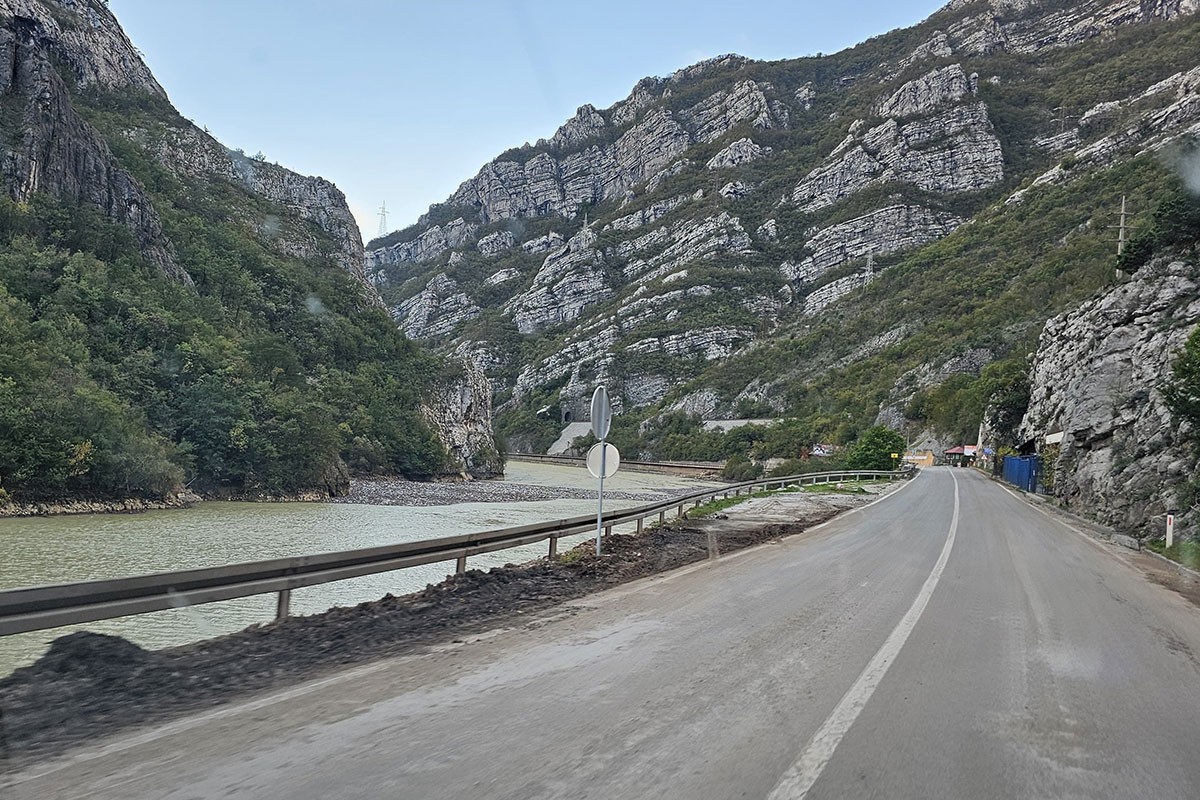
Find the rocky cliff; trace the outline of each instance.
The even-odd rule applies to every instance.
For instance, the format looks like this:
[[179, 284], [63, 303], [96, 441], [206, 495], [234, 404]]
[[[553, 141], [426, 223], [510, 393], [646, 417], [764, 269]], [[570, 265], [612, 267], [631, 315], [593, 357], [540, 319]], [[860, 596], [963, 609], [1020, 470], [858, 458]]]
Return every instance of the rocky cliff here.
[[462, 373], [438, 382], [426, 393], [426, 401], [421, 408], [422, 415], [443, 444], [449, 458], [444, 474], [463, 478], [493, 478], [503, 475], [503, 459], [496, 446], [492, 415], [492, 385], [485, 375], [468, 359], [462, 358]]
[[119, 164], [102, 136], [76, 112], [66, 80], [76, 81], [79, 87], [142, 91], [162, 98], [163, 92], [138, 59], [106, 7], [75, 3], [56, 8], [29, 0], [4, 0], [0, 5], [0, 64], [0, 108], [3, 112], [5, 133], [0, 174], [10, 197], [23, 203], [40, 193], [97, 208], [107, 216], [124, 224], [132, 231], [147, 259], [181, 282], [190, 282], [187, 272], [177, 264], [155, 209], [138, 182]]
[[[88, 290], [55, 292], [58, 283], [75, 281], [81, 268], [43, 267], [34, 281], [16, 268], [0, 270], [0, 294], [44, 311], [62, 300], [61, 315], [87, 331], [54, 332], [72, 342], [71, 368], [53, 370], [71, 388], [59, 390], [29, 368], [12, 378], [0, 369], [1, 410], [32, 425], [33, 402], [62, 396], [99, 404], [99, 410], [61, 415], [55, 435], [98, 463], [70, 468], [72, 481], [13, 480], [14, 473], [47, 474], [54, 471], [5, 461], [1, 470], [17, 494], [68, 495], [72, 492], [155, 492], [181, 475], [206, 491], [251, 494], [343, 493], [349, 462], [357, 469], [427, 478], [439, 470], [491, 476], [498, 468], [486, 379], [471, 372], [459, 383], [429, 387], [414, 376], [435, 374], [440, 364], [388, 328], [375, 287], [367, 276], [361, 236], [341, 192], [328, 179], [309, 177], [230, 149], [178, 114], [103, 0], [0, 0], [0, 186], [8, 199], [0, 248], [20, 247], [24, 237], [41, 237], [47, 263], [80, 250]], [[24, 458], [57, 458], [64, 445], [22, 448], [5, 439], [3, 448]], [[13, 327], [4, 346], [41, 357], [40, 344]], [[156, 487], [113, 473], [143, 463], [155, 465]], [[137, 263], [136, 253], [179, 285], [166, 290]], [[478, 252], [502, 252], [506, 240], [494, 234]], [[133, 244], [113, 231], [110, 220], [129, 230]], [[102, 432], [94, 426], [123, 420], [126, 427]], [[428, 252], [436, 250], [436, 232], [426, 237]], [[106, 279], [123, 282], [119, 292], [106, 286]], [[26, 252], [14, 264], [32, 262]], [[420, 260], [420, 246], [407, 255]]]
[[[1200, 120], [1194, 72], [1198, 58], [1183, 45], [1196, 36], [1195, 0], [1142, 3], [1129, 0], [956, 0], [923, 22], [835, 55], [768, 63], [727, 55], [636, 84], [627, 98], [604, 110], [585, 105], [552, 136], [498, 156], [409, 228], [371, 243], [366, 270], [404, 332], [446, 350], [467, 351], [495, 382], [503, 413], [526, 415], [549, 406], [578, 420], [595, 383], [606, 382], [618, 406], [642, 414], [678, 407], [717, 417], [753, 407], [760, 413], [829, 413], [812, 388], [827, 385], [847, 417], [904, 423], [902, 411], [916, 394], [956, 375], [972, 377], [989, 361], [1015, 351], [1048, 316], [1085, 296], [1103, 268], [1066, 287], [1045, 285], [1032, 256], [1005, 269], [1001, 262], [1034, 243], [1014, 233], [1008, 254], [985, 238], [1030, 221], [1044, 227], [1041, 251], [1098, 246], [1104, 222], [1096, 187], [1125, 165], [1193, 134]], [[1039, 212], [1052, 196], [1070, 208], [1070, 221]], [[995, 331], [970, 326], [964, 317], [978, 313], [994, 320]], [[1016, 275], [1028, 272], [1039, 289], [1020, 295]], [[1128, 191], [1158, 179], [1139, 174]]]
[[[109, 140], [86, 119], [87, 113], [123, 105], [126, 110], [155, 110], [153, 115], [128, 114], [131, 124], [120, 134], [153, 153], [167, 169], [196, 178], [228, 180], [281, 207], [276, 222], [265, 227], [262, 234], [284, 254], [305, 258], [321, 257], [332, 245], [339, 264], [365, 282], [361, 237], [340, 191], [325, 179], [301, 176], [276, 165], [253, 160], [229, 150], [173, 111], [161, 86], [157, 83], [107, 6], [99, 0], [0, 0], [0, 57], [7, 68], [0, 72], [0, 106], [5, 116], [5, 138], [0, 169], [5, 188], [12, 198], [22, 203], [39, 193], [95, 208], [131, 229], [147, 259], [181, 282], [191, 281], [162, 226], [159, 214], [142, 185], [114, 155]], [[292, 215], [315, 226], [320, 236], [302, 225], [288, 224]], [[136, 120], [152, 118], [154, 124], [138, 125]]]
[[[1161, 535], [1167, 509], [1187, 510], [1186, 484], [1200, 472], [1200, 456], [1165, 404], [1160, 390], [1185, 339], [1200, 322], [1200, 269], [1195, 261], [1163, 258], [1144, 266], [1127, 281], [1101, 294], [1071, 312], [1049, 319], [1042, 333], [1032, 370], [1030, 405], [1021, 428], [1024, 438], [1044, 441], [1045, 434], [1063, 433], [1059, 447], [1040, 446], [1047, 456], [1052, 493], [1068, 507], [1140, 537]], [[1181, 520], [1180, 535], [1196, 525], [1195, 513]]]

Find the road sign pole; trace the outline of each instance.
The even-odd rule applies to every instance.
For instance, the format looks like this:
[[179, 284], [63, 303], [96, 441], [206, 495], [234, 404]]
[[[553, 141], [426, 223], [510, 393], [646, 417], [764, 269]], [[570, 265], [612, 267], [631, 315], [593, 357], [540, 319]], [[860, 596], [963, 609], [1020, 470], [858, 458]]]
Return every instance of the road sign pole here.
[[598, 495], [597, 525], [596, 534], [596, 555], [601, 556], [601, 547], [603, 496], [604, 477], [606, 470], [606, 443], [603, 438], [600, 442], [601, 451], [600, 454], [600, 471]]
[[603, 485], [605, 474], [607, 470], [607, 450], [606, 439], [611, 423], [612, 409], [605, 385], [596, 387], [592, 397], [591, 406], [591, 425], [593, 434], [599, 441], [599, 477], [596, 546], [596, 556], [601, 554], [602, 517], [603, 499]]

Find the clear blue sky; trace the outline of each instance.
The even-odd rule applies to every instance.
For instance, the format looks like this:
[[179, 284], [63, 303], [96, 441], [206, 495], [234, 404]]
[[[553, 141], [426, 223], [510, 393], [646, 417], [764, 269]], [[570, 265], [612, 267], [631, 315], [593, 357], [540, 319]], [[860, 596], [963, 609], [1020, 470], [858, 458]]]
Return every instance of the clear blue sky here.
[[405, 227], [503, 150], [548, 136], [584, 102], [603, 108], [625, 97], [639, 78], [663, 75], [705, 58], [731, 52], [766, 60], [834, 52], [886, 31], [915, 24], [944, 4], [938, 0], [858, 0], [854, 3], [772, 0], [667, 2], [611, 0], [583, 3], [525, 0], [393, 0], [110, 0], [110, 6], [181, 113], [209, 130], [227, 146], [257, 153], [296, 171], [330, 178], [345, 192], [367, 240], [377, 235], [379, 205], [387, 201], [389, 229]]

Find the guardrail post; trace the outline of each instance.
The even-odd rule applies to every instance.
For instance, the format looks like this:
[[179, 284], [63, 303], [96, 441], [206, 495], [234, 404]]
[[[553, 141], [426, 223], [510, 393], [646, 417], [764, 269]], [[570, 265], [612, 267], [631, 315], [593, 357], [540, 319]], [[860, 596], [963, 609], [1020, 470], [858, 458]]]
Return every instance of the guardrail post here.
[[548, 557], [552, 560], [556, 558], [557, 554], [557, 543], [558, 537], [552, 535], [549, 539], [549, 550]]
[[276, 622], [284, 621], [289, 615], [290, 607], [290, 589], [283, 589], [278, 592], [276, 616]]
[[665, 524], [665, 519], [666, 511], [664, 510], [659, 512], [659, 524], [661, 525]]
[[609, 524], [610, 525], [606, 525], [604, 529], [605, 537], [611, 537], [612, 533], [613, 525]]
[[677, 517], [682, 518], [684, 515], [684, 504], [680, 504], [678, 507]]
[[644, 518], [639, 517], [636, 522], [636, 534], [640, 535], [643, 531], [644, 523]]
[[457, 558], [456, 565], [456, 573], [461, 574], [465, 573], [466, 569], [466, 555], [462, 555]]

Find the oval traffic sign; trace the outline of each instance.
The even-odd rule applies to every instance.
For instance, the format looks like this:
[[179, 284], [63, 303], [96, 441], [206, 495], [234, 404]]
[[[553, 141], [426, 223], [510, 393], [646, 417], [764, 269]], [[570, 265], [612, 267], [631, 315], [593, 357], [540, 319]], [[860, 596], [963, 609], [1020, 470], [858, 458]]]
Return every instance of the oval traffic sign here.
[[608, 435], [611, 425], [612, 409], [605, 386], [601, 385], [595, 389], [591, 403], [591, 421], [592, 431], [597, 439], [604, 440]]

